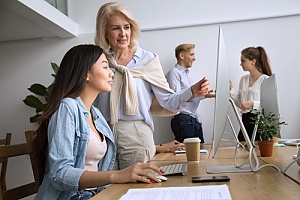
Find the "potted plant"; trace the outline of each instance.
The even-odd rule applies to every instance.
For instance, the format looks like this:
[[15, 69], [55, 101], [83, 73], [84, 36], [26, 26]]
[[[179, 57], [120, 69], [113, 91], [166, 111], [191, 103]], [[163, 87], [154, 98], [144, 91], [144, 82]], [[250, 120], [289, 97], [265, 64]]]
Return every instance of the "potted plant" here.
[[[37, 122], [38, 119], [42, 114], [45, 109], [46, 104], [47, 106], [48, 98], [49, 98], [53, 87], [53, 83], [51, 84], [47, 87], [43, 85], [38, 83], [34, 83], [27, 89], [31, 92], [35, 94], [36, 95], [28, 95], [23, 101], [26, 105], [30, 107], [35, 108], [36, 112], [36, 113], [34, 116], [30, 117], [30, 122], [33, 123]], [[52, 68], [54, 72], [54, 74], [50, 74], [55, 78], [59, 67], [57, 64], [53, 63], [51, 63]], [[40, 97], [43, 97], [43, 99], [40, 99]]]
[[261, 112], [255, 109], [250, 112], [254, 114], [254, 118], [253, 116], [252, 119], [257, 127], [257, 134], [261, 135], [260, 136], [260, 140], [262, 141], [258, 141], [259, 150], [262, 157], [267, 157], [272, 156], [273, 148], [273, 137], [278, 135], [278, 131], [281, 125], [287, 125], [287, 123], [285, 122], [279, 121], [279, 119], [275, 114], [271, 112], [266, 115], [263, 110], [263, 108]]

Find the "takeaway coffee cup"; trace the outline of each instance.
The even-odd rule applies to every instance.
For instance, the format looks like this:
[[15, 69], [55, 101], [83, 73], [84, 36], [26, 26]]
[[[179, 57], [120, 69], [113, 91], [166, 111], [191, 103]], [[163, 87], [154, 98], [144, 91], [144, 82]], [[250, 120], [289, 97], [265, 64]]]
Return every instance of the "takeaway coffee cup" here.
[[200, 144], [201, 140], [198, 138], [187, 138], [182, 142], [185, 144], [186, 154], [187, 161], [199, 162], [200, 158]]

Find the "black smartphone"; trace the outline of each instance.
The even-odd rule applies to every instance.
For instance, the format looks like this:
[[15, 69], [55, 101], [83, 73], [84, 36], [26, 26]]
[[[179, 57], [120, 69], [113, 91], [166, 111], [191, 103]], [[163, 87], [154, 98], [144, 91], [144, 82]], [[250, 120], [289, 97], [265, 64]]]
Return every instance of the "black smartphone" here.
[[192, 181], [193, 183], [206, 182], [225, 182], [230, 181], [230, 178], [227, 176], [203, 176], [201, 177], [192, 177]]

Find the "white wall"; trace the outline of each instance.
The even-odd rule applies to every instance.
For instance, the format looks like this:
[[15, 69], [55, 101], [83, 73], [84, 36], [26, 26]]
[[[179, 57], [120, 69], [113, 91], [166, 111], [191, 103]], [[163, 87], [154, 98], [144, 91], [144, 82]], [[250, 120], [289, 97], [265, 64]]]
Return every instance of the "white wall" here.
[[[282, 138], [300, 138], [299, 125], [297, 114], [300, 110], [300, 105], [298, 101], [300, 94], [297, 90], [299, 83], [298, 75], [300, 71], [298, 64], [300, 55], [300, 1], [287, 1], [275, 0], [269, 5], [270, 1], [254, 0], [250, 3], [237, 0], [194, 1], [190, 0], [180, 1], [167, 0], [163, 1], [155, 0], [150, 1], [129, 0], [123, 1], [133, 12], [141, 25], [142, 31], [140, 39], [140, 46], [147, 50], [158, 53], [165, 73], [175, 64], [174, 49], [179, 43], [196, 43], [196, 61], [191, 71], [194, 82], [205, 76], [210, 80], [212, 90], [215, 86], [216, 56], [218, 26], [222, 24], [227, 53], [230, 77], [237, 89], [239, 79], [244, 73], [239, 65], [240, 61], [240, 52], [244, 47], [261, 45], [265, 48], [269, 56], [272, 68], [277, 77], [281, 116], [289, 125], [282, 127]], [[87, 4], [85, 0], [70, 0], [69, 5], [70, 18], [79, 24], [80, 35], [76, 38], [66, 39], [53, 38], [35, 42], [7, 44], [0, 45], [0, 113], [2, 114], [0, 122], [0, 136], [4, 137], [5, 132], [13, 132], [12, 142], [16, 143], [25, 141], [24, 131], [35, 128], [35, 125], [29, 123], [29, 117], [34, 115], [34, 110], [24, 105], [22, 101], [29, 92], [27, 88], [35, 82], [47, 85], [52, 82], [50, 61], [59, 64], [65, 52], [73, 46], [82, 43], [93, 43], [95, 19], [98, 9], [102, 3], [107, 1], [90, 0]], [[202, 119], [206, 142], [211, 142], [212, 138], [213, 110], [214, 99], [207, 99], [200, 103], [198, 111]], [[155, 118], [155, 139], [157, 143], [167, 142], [173, 139], [173, 135], [170, 129], [170, 118]], [[25, 181], [31, 178], [29, 169], [25, 164], [23, 170], [18, 169], [20, 174], [9, 172], [8, 177], [9, 185], [14, 185], [25, 174], [29, 175], [20, 181]], [[9, 165], [14, 168], [29, 161], [25, 158]]]

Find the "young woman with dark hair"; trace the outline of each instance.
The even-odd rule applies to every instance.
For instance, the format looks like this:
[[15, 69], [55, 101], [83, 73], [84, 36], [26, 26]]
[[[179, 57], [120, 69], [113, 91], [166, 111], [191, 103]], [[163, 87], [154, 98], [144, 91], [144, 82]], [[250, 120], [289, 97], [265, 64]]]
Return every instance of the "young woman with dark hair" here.
[[140, 181], [148, 183], [159, 182], [154, 176], [154, 172], [161, 173], [159, 168], [147, 163], [137, 163], [123, 170], [117, 171], [111, 171], [114, 164], [116, 147], [115, 148], [114, 139], [111, 131], [100, 111], [92, 105], [95, 99], [100, 92], [107, 92], [111, 91], [114, 74], [108, 66], [108, 62], [101, 48], [95, 45], [79, 45], [70, 49], [63, 58], [55, 80], [54, 86], [46, 109], [39, 121], [40, 125], [36, 132], [37, 134], [33, 144], [35, 154], [34, 158], [40, 171], [40, 175], [42, 182], [35, 199], [88, 199], [105, 188], [111, 183], [122, 183], [136, 181]]

